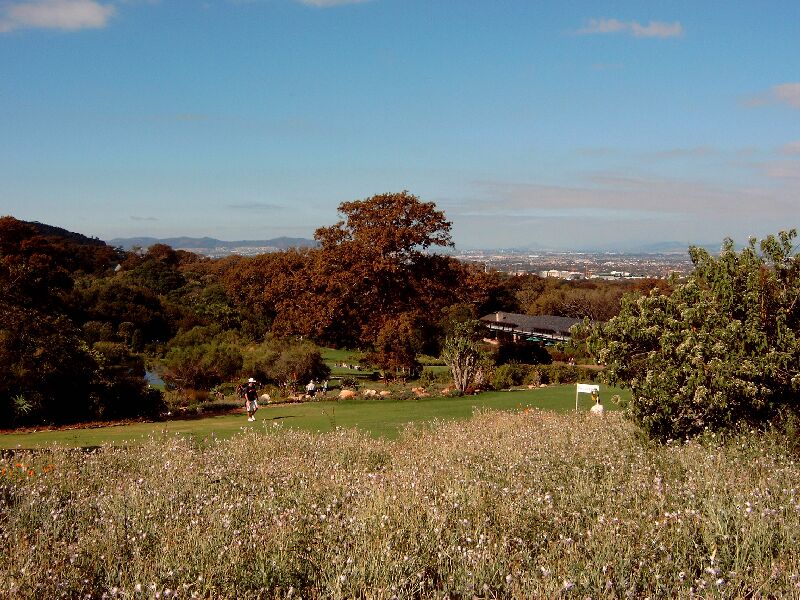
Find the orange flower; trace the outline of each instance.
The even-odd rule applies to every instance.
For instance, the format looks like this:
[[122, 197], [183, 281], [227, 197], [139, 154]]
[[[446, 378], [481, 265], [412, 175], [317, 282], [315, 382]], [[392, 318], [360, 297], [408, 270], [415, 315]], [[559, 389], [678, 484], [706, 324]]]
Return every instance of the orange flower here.
[[27, 474], [29, 477], [35, 475], [35, 470], [33, 469], [29, 469], [27, 473]]

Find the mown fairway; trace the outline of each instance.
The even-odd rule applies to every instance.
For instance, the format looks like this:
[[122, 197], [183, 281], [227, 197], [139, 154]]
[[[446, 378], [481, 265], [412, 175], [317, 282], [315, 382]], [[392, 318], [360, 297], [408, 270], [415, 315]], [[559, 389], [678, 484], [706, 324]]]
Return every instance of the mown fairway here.
[[[135, 443], [152, 434], [185, 434], [199, 441], [212, 438], [225, 439], [243, 430], [270, 431], [282, 428], [294, 428], [306, 431], [328, 432], [338, 427], [362, 429], [373, 436], [394, 439], [407, 424], [444, 420], [467, 419], [478, 409], [501, 410], [522, 410], [528, 408], [538, 408], [566, 412], [575, 409], [575, 385], [565, 385], [527, 390], [489, 392], [474, 396], [455, 398], [427, 398], [416, 400], [358, 400], [342, 401], [330, 400], [297, 404], [265, 405], [257, 414], [257, 423], [248, 423], [244, 414], [239, 413], [200, 419], [142, 423], [120, 426], [4, 434], [0, 436], [0, 448], [32, 448], [52, 443], [74, 446], [89, 447], [109, 443], [125, 445]], [[601, 397], [607, 410], [618, 410], [610, 401], [611, 395], [618, 394], [623, 398], [630, 397], [627, 391], [601, 385]], [[580, 410], [588, 410], [592, 402], [586, 394], [580, 394], [579, 405]]]

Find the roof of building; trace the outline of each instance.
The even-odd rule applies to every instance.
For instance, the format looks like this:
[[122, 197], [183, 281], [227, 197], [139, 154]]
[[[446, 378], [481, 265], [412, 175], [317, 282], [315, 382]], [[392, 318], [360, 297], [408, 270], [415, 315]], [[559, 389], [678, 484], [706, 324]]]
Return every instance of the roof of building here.
[[500, 325], [507, 327], [516, 329], [522, 332], [547, 331], [568, 334], [570, 327], [583, 321], [580, 319], [549, 315], [527, 315], [514, 313], [496, 312], [480, 318], [480, 321]]

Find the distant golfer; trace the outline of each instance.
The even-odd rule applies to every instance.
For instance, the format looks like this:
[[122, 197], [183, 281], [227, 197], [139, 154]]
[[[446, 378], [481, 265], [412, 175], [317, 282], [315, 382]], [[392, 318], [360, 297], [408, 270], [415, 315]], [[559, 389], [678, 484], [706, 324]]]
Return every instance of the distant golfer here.
[[591, 394], [593, 400], [595, 401], [595, 404], [591, 407], [590, 412], [592, 414], [600, 417], [604, 416], [604, 408], [600, 401], [599, 393], [595, 391]]
[[258, 395], [255, 378], [250, 377], [244, 390], [245, 405], [248, 415], [248, 421], [255, 421], [255, 413], [258, 409]]

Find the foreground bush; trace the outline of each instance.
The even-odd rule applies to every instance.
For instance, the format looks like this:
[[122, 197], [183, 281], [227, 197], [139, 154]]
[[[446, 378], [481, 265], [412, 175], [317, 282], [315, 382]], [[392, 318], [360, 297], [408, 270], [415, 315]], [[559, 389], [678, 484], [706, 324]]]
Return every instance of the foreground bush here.
[[3, 458], [0, 488], [0, 597], [30, 598], [85, 597], [153, 598], [380, 598], [686, 597], [794, 596], [800, 594], [800, 506], [797, 489], [800, 466], [768, 438], [753, 436], [722, 443], [657, 446], [644, 441], [633, 425], [610, 415], [604, 421], [532, 411], [518, 414], [479, 414], [472, 421], [407, 432], [399, 441], [374, 440], [351, 430], [322, 435], [285, 431], [245, 433], [229, 441], [209, 441], [202, 446], [168, 435], [128, 449], [107, 447], [92, 452], [58, 449]]
[[761, 428], [785, 413], [800, 414], [797, 400], [800, 389], [800, 260], [795, 244], [796, 229], [765, 238], [757, 246], [754, 238], [738, 253], [731, 239], [726, 239], [718, 256], [693, 246], [689, 252], [695, 270], [668, 295], [655, 288], [648, 296], [625, 296], [619, 314], [606, 323], [575, 329], [579, 337], [589, 332], [588, 347], [607, 369], [603, 372], [608, 383], [631, 388], [632, 398], [627, 413], [652, 436], [663, 440], [696, 435], [706, 430], [732, 430], [744, 423]]

